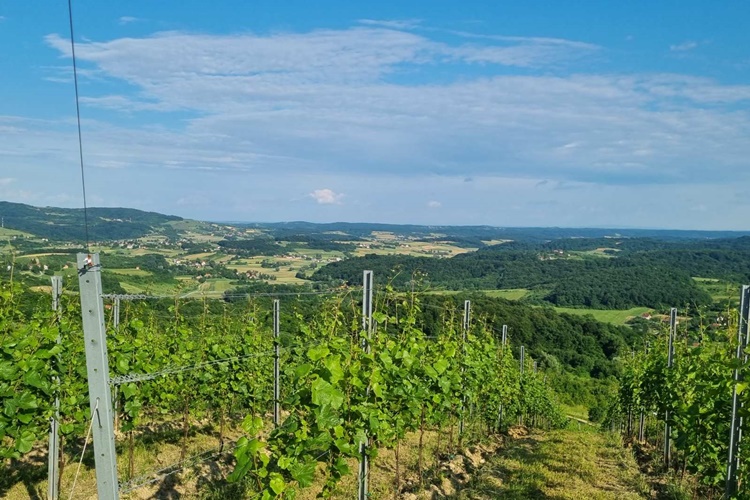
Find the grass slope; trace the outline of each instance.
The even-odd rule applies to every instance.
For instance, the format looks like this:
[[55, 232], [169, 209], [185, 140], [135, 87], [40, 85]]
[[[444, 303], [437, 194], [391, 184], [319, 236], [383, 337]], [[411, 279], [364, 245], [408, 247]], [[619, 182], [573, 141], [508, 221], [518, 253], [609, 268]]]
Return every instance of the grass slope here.
[[641, 474], [633, 457], [621, 444], [618, 437], [593, 431], [560, 430], [549, 432], [535, 431], [526, 436], [511, 440], [501, 452], [487, 462], [474, 477], [469, 486], [460, 492], [459, 499], [485, 500], [501, 498], [506, 499], [529, 499], [533, 498], [602, 500], [607, 499], [630, 500], [649, 498], [650, 487]]
[[649, 308], [645, 307], [639, 307], [623, 310], [607, 310], [591, 309], [577, 308], [555, 307], [555, 310], [560, 313], [565, 313], [579, 315], [592, 315], [597, 321], [619, 325], [624, 325], [627, 321], [644, 313], [653, 311]]

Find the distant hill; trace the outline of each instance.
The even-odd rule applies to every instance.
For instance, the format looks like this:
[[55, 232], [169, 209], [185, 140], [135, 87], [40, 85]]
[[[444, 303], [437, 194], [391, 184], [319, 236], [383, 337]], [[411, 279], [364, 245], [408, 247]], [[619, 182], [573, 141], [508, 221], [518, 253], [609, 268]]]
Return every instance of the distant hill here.
[[[178, 238], [184, 230], [210, 233], [220, 227], [231, 233], [231, 226], [259, 230], [269, 237], [282, 241], [333, 241], [339, 239], [355, 241], [370, 237], [374, 231], [391, 233], [396, 236], [415, 238], [419, 241], [448, 241], [465, 248], [482, 248], [488, 242], [512, 240], [534, 245], [551, 241], [567, 239], [567, 243], [555, 243], [556, 247], [607, 246], [609, 239], [651, 238], [660, 241], [712, 240], [750, 235], [750, 232], [715, 231], [583, 228], [537, 228], [477, 226], [410, 225], [371, 223], [312, 223], [308, 222], [252, 223], [243, 222], [201, 223], [175, 216], [126, 208], [93, 208], [88, 208], [90, 237], [92, 241], [133, 239], [155, 234]], [[83, 209], [40, 207], [0, 201], [0, 214], [5, 228], [30, 233], [36, 237], [68, 242], [82, 242], [85, 238]], [[173, 224], [183, 221], [187, 224]], [[584, 239], [585, 243], [574, 240]]]
[[352, 223], [340, 222], [319, 224], [299, 221], [292, 222], [262, 223], [252, 223], [234, 222], [233, 225], [264, 230], [274, 233], [305, 232], [304, 233], [340, 232], [356, 237], [367, 237], [374, 231], [389, 232], [399, 236], [422, 237], [426, 239], [437, 239], [469, 244], [475, 247], [483, 247], [483, 241], [496, 240], [511, 240], [532, 243], [539, 243], [563, 239], [571, 239], [650, 238], [661, 241], [674, 241], [720, 239], [727, 239], [750, 235], [750, 231], [714, 231], [692, 230], [650, 229], [583, 228], [529, 227], [461, 226], [388, 224], [374, 223]]
[[[0, 214], [5, 228], [26, 232], [38, 237], [71, 242], [80, 242], [85, 239], [84, 218], [84, 209], [73, 209], [46, 207], [36, 207], [23, 204], [0, 201]], [[89, 208], [88, 213], [90, 238], [94, 241], [132, 239], [156, 233], [163, 234], [175, 232], [167, 223], [184, 220], [178, 217], [126, 208]]]

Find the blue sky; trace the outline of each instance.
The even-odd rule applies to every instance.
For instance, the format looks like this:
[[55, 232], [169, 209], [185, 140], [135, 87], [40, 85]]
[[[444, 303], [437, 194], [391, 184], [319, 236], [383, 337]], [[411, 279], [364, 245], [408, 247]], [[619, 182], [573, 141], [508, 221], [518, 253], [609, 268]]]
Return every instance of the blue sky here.
[[[742, 1], [521, 2], [457, 1], [366, 2], [334, 1], [241, 2], [153, 1], [106, 2], [74, 0], [88, 194], [91, 205], [133, 207], [207, 220], [258, 221], [306, 220], [514, 226], [578, 226], [749, 229], [750, 183], [750, 4]], [[0, 199], [40, 205], [81, 206], [81, 197], [66, 2], [1, 1], [0, 9], [0, 183]]]

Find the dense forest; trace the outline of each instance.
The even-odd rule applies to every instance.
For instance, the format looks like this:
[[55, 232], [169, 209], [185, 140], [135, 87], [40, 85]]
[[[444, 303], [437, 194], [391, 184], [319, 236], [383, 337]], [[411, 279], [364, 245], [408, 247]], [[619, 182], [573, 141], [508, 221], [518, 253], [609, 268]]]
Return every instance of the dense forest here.
[[579, 305], [592, 308], [623, 309], [637, 306], [664, 307], [675, 304], [691, 304], [702, 305], [710, 302], [710, 296], [696, 286], [688, 272], [677, 270], [662, 264], [643, 265], [629, 260], [600, 259], [574, 260], [557, 259], [541, 260], [534, 254], [526, 252], [506, 252], [492, 255], [480, 253], [439, 260], [431, 258], [371, 255], [330, 264], [315, 272], [312, 279], [320, 281], [343, 281], [353, 284], [358, 283], [362, 269], [371, 269], [380, 275], [391, 277], [395, 286], [406, 288], [414, 273], [423, 274], [430, 287], [452, 290], [476, 290], [547, 287], [544, 299], [558, 306]]

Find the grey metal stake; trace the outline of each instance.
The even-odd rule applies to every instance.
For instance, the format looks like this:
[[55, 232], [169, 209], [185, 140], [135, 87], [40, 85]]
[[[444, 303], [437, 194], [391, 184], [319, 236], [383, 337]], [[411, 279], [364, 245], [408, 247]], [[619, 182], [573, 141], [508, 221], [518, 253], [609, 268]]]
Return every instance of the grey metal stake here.
[[[462, 349], [463, 355], [461, 371], [462, 377], [465, 370], [466, 343], [467, 335], [470, 325], [471, 313], [471, 304], [470, 300], [465, 300], [464, 305], [464, 311], [462, 327]], [[465, 393], [462, 397], [461, 404], [459, 426], [459, 441], [464, 433], [465, 424], [464, 419], [464, 415], [466, 403], [466, 396]]]
[[98, 500], [118, 500], [119, 490], [116, 457], [113, 415], [110, 386], [110, 378], [106, 340], [105, 317], [102, 297], [101, 268], [98, 254], [84, 254], [77, 255], [77, 266], [78, 270], [89, 395], [91, 412], [93, 423], [92, 430], [96, 472]]
[[[49, 444], [48, 459], [48, 500], [56, 500], [59, 498], [59, 469], [60, 451], [59, 432], [60, 404], [59, 391], [56, 391], [54, 406], [54, 414], [50, 420]], [[62, 291], [62, 276], [54, 276], [51, 278], [52, 292], [52, 310], [56, 312], [56, 320], [59, 324], [59, 301]], [[58, 332], [57, 343], [60, 344], [62, 340]], [[59, 383], [59, 378], [55, 376], [55, 384]]]
[[[370, 338], [373, 327], [373, 271], [363, 271], [363, 294], [362, 317], [362, 326], [363, 334], [361, 340], [361, 344], [364, 351], [370, 353]], [[369, 460], [367, 454], [367, 449], [369, 445], [369, 441], [367, 437], [359, 444], [360, 457], [359, 462], [358, 487], [358, 500], [367, 500], [369, 496]], [[369, 386], [366, 394], [369, 394]]]
[[277, 428], [281, 423], [280, 404], [280, 346], [279, 342], [280, 332], [280, 300], [276, 298], [273, 302], [273, 330], [275, 351], [274, 352], [274, 424]]
[[[667, 368], [670, 369], [673, 367], [674, 359], [674, 346], [677, 321], [677, 308], [671, 308], [670, 313], [670, 328], [668, 346], [668, 353]], [[670, 413], [668, 409], [665, 413], [664, 455], [665, 467], [669, 468], [671, 461], [671, 427], [669, 423]]]
[[113, 325], [115, 330], [119, 329], [120, 320], [121, 300], [119, 296], [114, 297], [113, 314]]
[[[501, 340], [502, 352], [502, 356], [506, 355], [505, 354], [505, 349], [507, 342], [508, 326], [504, 324], [502, 327], [502, 335]], [[503, 415], [503, 405], [501, 401], [498, 410], [497, 429], [499, 430], [501, 428]]]
[[[643, 443], [645, 440], [645, 411], [642, 405], [641, 408], [639, 422], [639, 442]], [[648, 346], [644, 343], [644, 354], [648, 354]]]
[[[740, 372], [739, 368], [735, 368], [733, 376], [734, 380], [729, 450], [727, 465], [727, 475], [725, 491], [725, 497], [730, 498], [737, 494], [738, 484], [737, 474], [739, 467], [739, 447], [742, 436], [742, 418], [738, 415], [742, 406], [737, 389], [737, 385], [743, 378]], [[741, 296], [737, 343], [736, 360], [743, 359], [746, 364], [748, 356], [744, 351], [750, 341], [750, 330], [748, 326], [750, 322], [750, 286], [744, 284], [741, 289]]]
[[[520, 361], [519, 363], [520, 377], [521, 383], [523, 380], [524, 371], [525, 357], [525, 346], [521, 346], [520, 351]], [[523, 425], [523, 414], [522, 412], [519, 416], [519, 425]]]
[[[114, 298], [113, 307], [113, 328], [115, 331], [119, 330], [120, 321], [121, 301], [121, 297], [117, 294]], [[119, 398], [118, 396], [119, 386], [115, 386], [113, 389], [113, 409], [115, 421], [115, 429], [119, 432], [119, 417], [118, 413], [119, 409]]]

